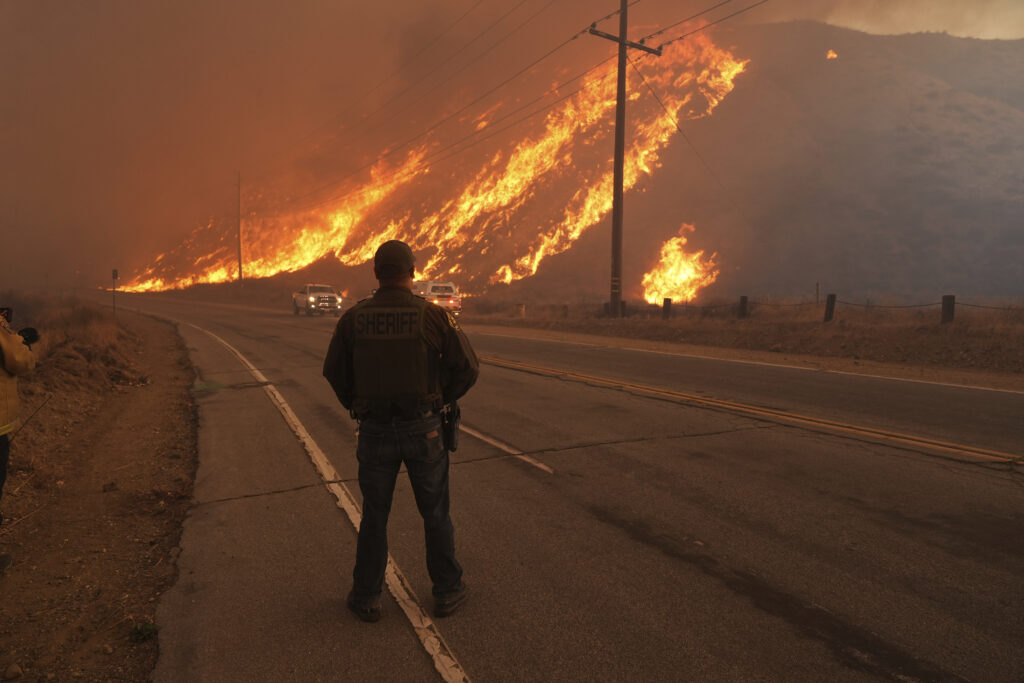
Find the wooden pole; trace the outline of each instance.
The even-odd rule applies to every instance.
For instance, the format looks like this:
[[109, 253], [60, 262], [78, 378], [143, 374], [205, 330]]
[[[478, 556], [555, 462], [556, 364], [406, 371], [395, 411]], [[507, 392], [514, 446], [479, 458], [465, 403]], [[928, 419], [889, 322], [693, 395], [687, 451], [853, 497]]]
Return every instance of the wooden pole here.
[[625, 131], [627, 51], [629, 47], [660, 56], [662, 48], [652, 48], [628, 41], [628, 10], [629, 0], [620, 0], [619, 21], [619, 35], [615, 36], [598, 30], [593, 26], [589, 29], [589, 33], [618, 43], [618, 57], [614, 165], [613, 170], [612, 241], [609, 312], [612, 317], [623, 317], [625, 312], [622, 294], [623, 199]]
[[828, 294], [826, 300], [826, 305], [824, 317], [824, 322], [828, 322], [833, 321], [836, 301], [836, 294]]
[[238, 248], [238, 280], [240, 284], [243, 279], [242, 243], [241, 226], [241, 209], [240, 200], [241, 194], [240, 187], [241, 189], [240, 171], [238, 171], [237, 178], [237, 185], [236, 224]]
[[944, 324], [953, 322], [955, 311], [955, 295], [944, 295], [942, 298], [942, 309], [941, 322]]
[[628, 21], [627, 16], [628, 0], [621, 0], [620, 15], [615, 132], [613, 180], [613, 190], [611, 264], [610, 292], [611, 308], [614, 317], [621, 317], [620, 305], [622, 294], [622, 245], [623, 211], [624, 157], [625, 131], [627, 39]]

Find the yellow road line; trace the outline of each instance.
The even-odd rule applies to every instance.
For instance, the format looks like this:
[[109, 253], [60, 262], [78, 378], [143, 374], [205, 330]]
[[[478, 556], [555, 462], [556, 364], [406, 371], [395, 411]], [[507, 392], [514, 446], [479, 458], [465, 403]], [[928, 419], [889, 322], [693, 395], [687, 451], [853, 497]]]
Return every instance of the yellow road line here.
[[693, 405], [797, 424], [873, 438], [919, 448], [923, 447], [944, 452], [997, 462], [1019, 462], [1023, 456], [881, 429], [850, 424], [838, 421], [798, 414], [782, 410], [755, 406], [726, 400], [710, 398], [694, 394], [629, 382], [491, 357], [481, 356], [480, 360], [491, 365], [589, 384], [595, 386], [626, 390], [634, 393], [668, 399]]

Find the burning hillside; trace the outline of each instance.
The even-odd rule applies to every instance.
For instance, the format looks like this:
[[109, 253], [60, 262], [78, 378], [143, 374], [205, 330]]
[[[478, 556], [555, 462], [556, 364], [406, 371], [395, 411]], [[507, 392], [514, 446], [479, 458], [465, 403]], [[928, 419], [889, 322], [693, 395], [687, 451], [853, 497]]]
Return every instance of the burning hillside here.
[[[581, 86], [571, 83], [548, 94], [559, 103], [543, 117], [525, 122], [535, 128], [516, 139], [496, 134], [489, 150], [473, 150], [478, 159], [460, 153], [455, 171], [437, 159], [444, 151], [439, 141], [427, 141], [393, 165], [378, 163], [366, 179], [333, 190], [334, 200], [261, 214], [243, 224], [243, 256], [245, 277], [265, 277], [298, 270], [328, 256], [349, 267], [367, 262], [380, 241], [397, 238], [407, 241], [419, 253], [420, 277], [458, 280], [468, 292], [479, 292], [496, 283], [508, 283], [535, 275], [544, 258], [570, 249], [583, 233], [610, 214], [612, 199], [612, 138], [615, 103], [615, 64], [611, 61], [588, 73]], [[667, 46], [662, 58], [642, 60], [639, 66], [661, 105], [631, 72], [629, 123], [625, 175], [627, 191], [658, 171], [661, 154], [677, 133], [676, 122], [706, 117], [729, 93], [747, 64], [703, 34]], [[195, 230], [181, 246], [157, 258], [128, 282], [125, 288], [134, 291], [154, 291], [233, 280], [237, 273], [237, 247], [233, 232], [209, 224]], [[464, 127], [487, 133], [490, 121], [501, 122], [519, 103], [510, 100], [463, 121]], [[639, 292], [639, 280], [626, 287]]]

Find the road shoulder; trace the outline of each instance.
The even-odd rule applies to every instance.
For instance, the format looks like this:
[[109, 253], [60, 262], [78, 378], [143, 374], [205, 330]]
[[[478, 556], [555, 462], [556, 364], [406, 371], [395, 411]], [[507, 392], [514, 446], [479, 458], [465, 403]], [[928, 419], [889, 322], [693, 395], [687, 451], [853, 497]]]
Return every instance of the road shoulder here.
[[512, 326], [464, 323], [463, 327], [469, 335], [480, 334], [622, 349], [630, 349], [661, 354], [705, 358], [737, 362], [796, 367], [804, 369], [961, 386], [989, 388], [1005, 391], [1024, 392], [1024, 377], [1016, 374], [900, 363], [886, 363], [859, 359], [816, 356], [790, 353], [693, 345], [684, 343], [618, 337], [594, 334]]

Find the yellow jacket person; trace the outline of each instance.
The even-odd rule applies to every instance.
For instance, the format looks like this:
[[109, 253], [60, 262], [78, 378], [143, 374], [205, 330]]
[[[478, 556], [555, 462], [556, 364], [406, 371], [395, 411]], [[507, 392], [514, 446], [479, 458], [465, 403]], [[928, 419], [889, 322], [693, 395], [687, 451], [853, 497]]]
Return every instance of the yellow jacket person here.
[[31, 371], [35, 366], [36, 360], [32, 351], [24, 342], [22, 336], [12, 330], [6, 319], [0, 316], [0, 352], [2, 352], [2, 368], [0, 368], [0, 436], [5, 436], [16, 429], [19, 424], [19, 404], [17, 384], [17, 377]]
[[[0, 500], [2, 500], [3, 488], [6, 480], [10, 449], [10, 435], [19, 425], [19, 406], [17, 377], [29, 372], [35, 367], [36, 358], [22, 336], [11, 329], [8, 319], [4, 315], [0, 315], [0, 389]], [[12, 558], [6, 554], [0, 554], [0, 574], [12, 565]], [[3, 514], [0, 510], [0, 524], [3, 524]], [[9, 309], [5, 309], [5, 313], [9, 314]]]

